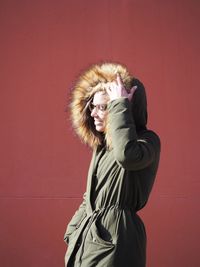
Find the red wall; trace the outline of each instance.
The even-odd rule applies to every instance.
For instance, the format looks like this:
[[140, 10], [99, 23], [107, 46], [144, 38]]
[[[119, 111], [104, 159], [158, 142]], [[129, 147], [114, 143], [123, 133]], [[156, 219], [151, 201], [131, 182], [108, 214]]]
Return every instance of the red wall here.
[[200, 2], [196, 0], [84, 0], [0, 0], [0, 54], [1, 68], [0, 91], [1, 120], [0, 142], [1, 151], [0, 158], [0, 252], [1, 266], [6, 267], [16, 266], [25, 267], [54, 267], [63, 266], [63, 259], [66, 248], [63, 242], [63, 235], [68, 221], [81, 201], [81, 196], [85, 189], [87, 170], [90, 158], [90, 151], [81, 144], [72, 131], [69, 119], [64, 112], [64, 108], [67, 103], [70, 89], [79, 72], [93, 63], [105, 60], [112, 60], [126, 64], [133, 74], [144, 82], [147, 90], [149, 109], [149, 127], [157, 131], [162, 141], [162, 150], [160, 166], [155, 185], [149, 203], [141, 213], [148, 233], [148, 267], [195, 267], [200, 266], [199, 250], [200, 218], [199, 196], [200, 190], [198, 149], [200, 132], [198, 113], [199, 109], [199, 49], [200, 45], [199, 30]]

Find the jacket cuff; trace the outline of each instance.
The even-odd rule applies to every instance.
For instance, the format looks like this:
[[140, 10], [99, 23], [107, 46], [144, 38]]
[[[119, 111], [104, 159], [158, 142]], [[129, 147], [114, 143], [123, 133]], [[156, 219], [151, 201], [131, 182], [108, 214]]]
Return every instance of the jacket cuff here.
[[122, 97], [118, 98], [109, 102], [108, 105], [108, 111], [110, 111], [117, 106], [125, 107], [127, 108], [130, 104], [129, 100], [127, 100], [129, 99], [125, 97]]

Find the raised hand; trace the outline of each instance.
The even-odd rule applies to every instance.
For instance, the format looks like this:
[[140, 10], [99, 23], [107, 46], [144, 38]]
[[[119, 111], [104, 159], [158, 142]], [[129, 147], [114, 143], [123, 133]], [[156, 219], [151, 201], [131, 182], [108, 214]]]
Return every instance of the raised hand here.
[[134, 93], [137, 88], [137, 86], [134, 86], [131, 88], [129, 94], [127, 91], [119, 74], [117, 74], [116, 81], [111, 82], [106, 84], [106, 90], [109, 96], [110, 100], [110, 101], [123, 97], [128, 98], [130, 102], [132, 98]]

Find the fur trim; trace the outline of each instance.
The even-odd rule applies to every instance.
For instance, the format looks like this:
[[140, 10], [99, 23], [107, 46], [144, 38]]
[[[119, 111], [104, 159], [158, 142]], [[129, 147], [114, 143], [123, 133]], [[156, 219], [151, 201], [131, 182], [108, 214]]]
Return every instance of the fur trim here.
[[132, 82], [133, 78], [129, 73], [126, 67], [120, 64], [114, 63], [105, 63], [101, 64], [97, 64], [92, 66], [81, 75], [75, 85], [72, 92], [72, 101], [70, 106], [71, 110], [71, 116], [72, 122], [76, 132], [82, 141], [87, 144], [91, 147], [94, 148], [105, 142], [109, 148], [111, 140], [109, 140], [109, 136], [106, 132], [105, 134], [97, 132], [95, 128], [93, 119], [88, 108], [88, 104], [92, 99], [95, 92], [105, 90], [104, 85], [108, 82], [113, 82], [116, 78], [116, 74], [119, 73], [127, 90], [129, 90], [132, 86]]

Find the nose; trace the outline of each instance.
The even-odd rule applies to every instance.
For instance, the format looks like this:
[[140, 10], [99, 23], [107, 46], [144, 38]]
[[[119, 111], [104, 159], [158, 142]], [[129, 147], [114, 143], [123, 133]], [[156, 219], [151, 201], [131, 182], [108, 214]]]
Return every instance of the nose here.
[[94, 107], [91, 112], [91, 116], [94, 117], [96, 117], [98, 115], [97, 112], [96, 107]]

